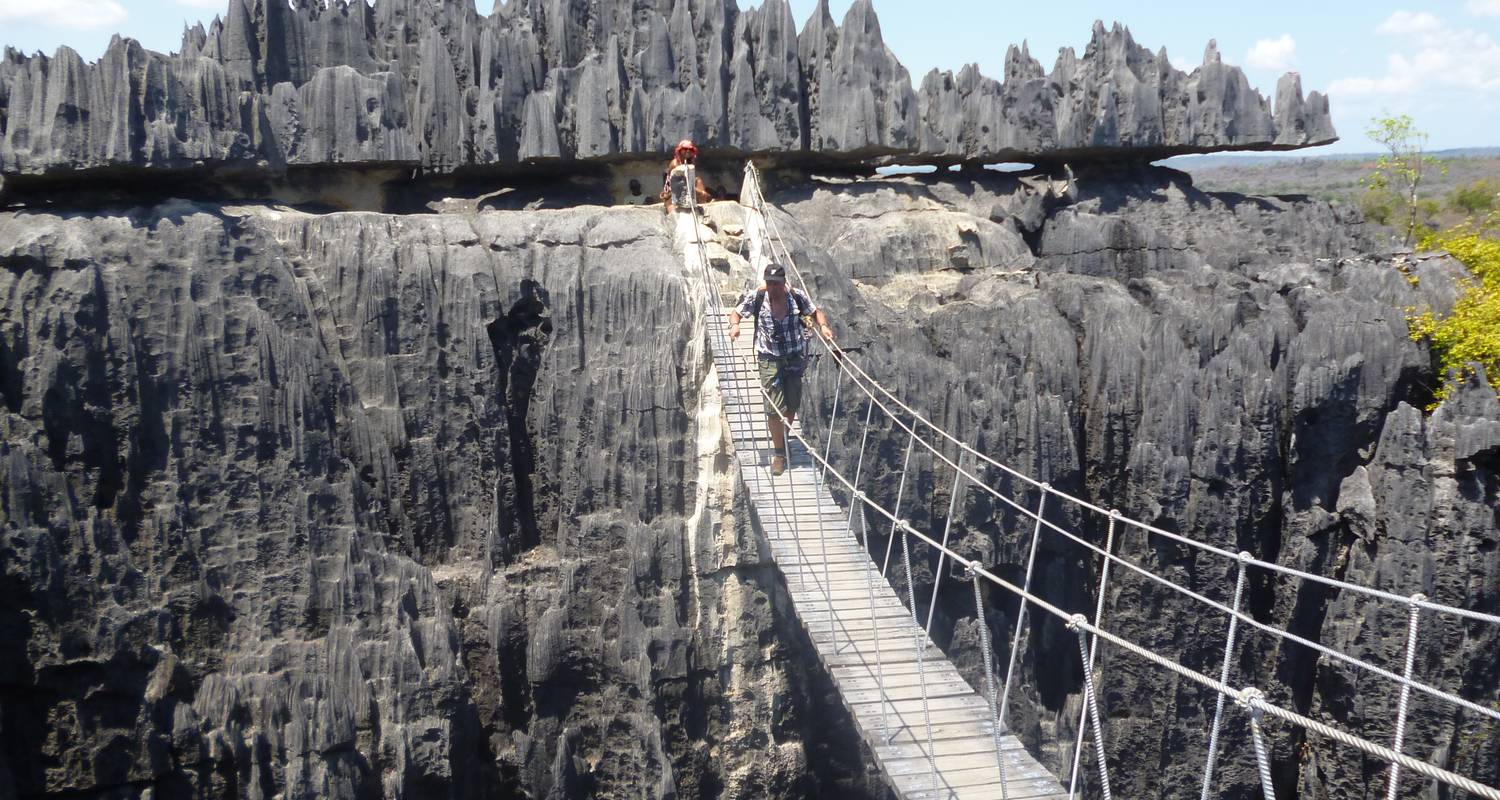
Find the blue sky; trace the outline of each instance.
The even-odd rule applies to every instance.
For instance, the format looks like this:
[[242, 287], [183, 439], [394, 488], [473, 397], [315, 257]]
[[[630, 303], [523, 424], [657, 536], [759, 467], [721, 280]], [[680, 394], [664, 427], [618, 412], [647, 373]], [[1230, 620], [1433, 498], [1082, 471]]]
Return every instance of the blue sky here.
[[[1060, 46], [1085, 47], [1094, 19], [1127, 24], [1138, 42], [1154, 50], [1165, 45], [1174, 64], [1187, 70], [1200, 63], [1207, 40], [1216, 38], [1225, 61], [1245, 67], [1253, 85], [1270, 95], [1281, 72], [1291, 68], [1301, 73], [1305, 89], [1331, 93], [1335, 123], [1344, 140], [1326, 152], [1357, 152], [1374, 148], [1362, 134], [1370, 117], [1384, 113], [1410, 113], [1431, 136], [1432, 149], [1500, 145], [1500, 0], [1477, 0], [1336, 2], [1272, 0], [1235, 4], [1177, 0], [1102, 3], [1061, 0], [875, 0], [887, 42], [912, 73], [916, 83], [929, 68], [954, 69], [976, 61], [986, 74], [1000, 77], [1006, 45], [1026, 39], [1033, 53], [1049, 70]], [[138, 39], [149, 48], [168, 52], [178, 47], [183, 23], [211, 19], [227, 0], [0, 0], [0, 43], [48, 52], [65, 43], [90, 59], [98, 57], [115, 31]], [[800, 24], [811, 14], [818, 0], [790, 0]], [[839, 19], [853, 0], [831, 0], [832, 11]]]

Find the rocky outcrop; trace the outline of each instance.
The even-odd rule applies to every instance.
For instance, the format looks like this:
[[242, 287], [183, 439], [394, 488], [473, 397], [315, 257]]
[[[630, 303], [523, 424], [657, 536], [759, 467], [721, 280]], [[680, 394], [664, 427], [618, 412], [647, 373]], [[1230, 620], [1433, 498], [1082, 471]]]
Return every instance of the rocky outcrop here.
[[725, 437], [702, 331], [659, 216], [636, 208], [388, 217], [177, 203], [84, 216], [23, 212], [0, 213], [0, 674], [0, 792], [6, 796], [405, 797], [782, 797], [866, 793], [864, 769], [825, 680], [800, 660], [798, 629], [723, 456]]
[[[1462, 598], [1493, 613], [1499, 605], [1500, 570], [1496, 554], [1500, 547], [1500, 403], [1482, 371], [1431, 415], [1404, 403], [1382, 420], [1369, 464], [1351, 470], [1338, 488], [1331, 529], [1299, 542], [1293, 563], [1330, 564], [1357, 578], [1425, 593], [1449, 603]], [[1500, 669], [1492, 655], [1500, 649], [1500, 630], [1424, 612], [1418, 619], [1417, 674], [1493, 709], [1500, 700]], [[1415, 714], [1407, 733], [1412, 752], [1493, 786], [1500, 782], [1500, 725], [1470, 712], [1446, 712], [1439, 703], [1425, 697], [1412, 701]], [[1376, 664], [1402, 665], [1409, 610], [1395, 604], [1309, 592], [1298, 600], [1322, 622], [1325, 642]], [[1390, 692], [1369, 693], [1357, 672], [1343, 664], [1320, 664], [1309, 705], [1321, 716], [1350, 727], [1385, 732], [1397, 714], [1397, 698]], [[1290, 738], [1282, 744], [1281, 757], [1292, 761], [1297, 747], [1306, 747], [1306, 798], [1369, 797], [1368, 784], [1383, 787], [1387, 772], [1379, 761], [1354, 759], [1324, 740]], [[1423, 796], [1424, 783], [1407, 775], [1402, 780], [1402, 796]], [[1290, 667], [1307, 658], [1304, 654], [1283, 653]]]
[[634, 5], [616, 0], [505, 3], [484, 18], [467, 2], [286, 3], [230, 0], [228, 10], [208, 27], [187, 30], [180, 53], [164, 56], [117, 37], [98, 62], [86, 63], [68, 47], [49, 57], [7, 51], [0, 63], [0, 171], [12, 191], [47, 179], [96, 180], [146, 166], [155, 180], [166, 173], [262, 176], [304, 168], [399, 168], [436, 173], [558, 162], [585, 163], [664, 154], [683, 135], [722, 155], [764, 155], [822, 163], [860, 161], [886, 155], [945, 161], [1151, 159], [1179, 153], [1305, 147], [1334, 140], [1326, 99], [1315, 92], [1304, 98], [1295, 74], [1282, 79], [1274, 108], [1210, 47], [1202, 66], [1187, 75], [1133, 42], [1127, 30], [1098, 25], [1082, 58], [1064, 48], [1050, 74], [1023, 48], [1009, 50], [1003, 84], [966, 67], [958, 76], [934, 72], [914, 92], [908, 73], [886, 46], [871, 0], [857, 0], [837, 26], [824, 0], [799, 34], [786, 0], [771, 0], [744, 12], [731, 0], [668, 0]]
[[[1500, 611], [1500, 471], [1496, 393], [1481, 375], [1428, 417], [1433, 371], [1425, 348], [1407, 338], [1405, 308], [1451, 305], [1461, 271], [1450, 258], [1384, 257], [1356, 219], [1309, 199], [1204, 194], [1178, 172], [1079, 173], [1072, 182], [1028, 176], [913, 178], [783, 188], [770, 198], [786, 210], [779, 222], [841, 327], [840, 341], [886, 384], [982, 451], [1086, 500], [1215, 545], [1317, 573], [1493, 613]], [[1173, 798], [1197, 795], [1215, 697], [1108, 646], [1100, 653], [1105, 735], [1116, 796]], [[1390, 684], [1245, 628], [1231, 682], [1261, 688], [1279, 703], [1387, 743], [1397, 694]], [[1408, 609], [1273, 575], [1253, 574], [1246, 604], [1255, 618], [1400, 672]], [[1019, 735], [1063, 775], [1068, 771], [1081, 690], [1076, 639], [1053, 621], [1033, 619], [1020, 660], [1025, 676], [1011, 707]], [[1116, 569], [1104, 605], [1109, 630], [1207, 673], [1217, 673], [1226, 621], [1136, 575]], [[1273, 728], [1277, 797], [1370, 798], [1384, 795], [1384, 765], [1279, 724]], [[1492, 627], [1425, 615], [1416, 672], [1420, 678], [1493, 708], [1500, 707], [1500, 676], [1488, 655], [1500, 644]], [[1500, 726], [1423, 698], [1414, 702], [1406, 750], [1493, 784], [1500, 780]], [[959, 549], [1013, 580], [1022, 576], [1032, 527], [992, 499], [965, 493], [952, 535]], [[1178, 546], [1121, 531], [1119, 553], [1227, 604], [1236, 566]], [[1098, 564], [1080, 548], [1044, 535], [1035, 584], [1057, 606], [1093, 615]], [[950, 579], [936, 613], [940, 642], [981, 686], [978, 630], [968, 584]], [[943, 530], [953, 472], [917, 452], [901, 508], [922, 526]], [[1215, 797], [1261, 797], [1244, 717], [1230, 709]], [[891, 503], [896, 495], [906, 436], [877, 423], [864, 460], [867, 489]], [[1016, 603], [995, 591], [988, 618], [1004, 664]], [[849, 417], [834, 423], [836, 461], [853, 464], [863, 426]], [[1053, 504], [1053, 519], [1102, 546], [1106, 520], [1062, 511]], [[812, 391], [818, 420], [832, 411], [834, 372], [824, 369]], [[983, 473], [1019, 504], [1035, 508], [1037, 494], [991, 470]], [[935, 557], [917, 563], [918, 598], [931, 593]], [[1422, 782], [1406, 777], [1400, 797], [1426, 796]], [[846, 383], [840, 414], [856, 414]], [[1094, 792], [1088, 753], [1084, 781]]]
[[1007, 50], [1004, 83], [985, 77], [972, 64], [957, 74], [933, 70], [924, 79], [919, 94], [922, 113], [921, 151], [957, 161], [1026, 161], [1097, 158], [1109, 154], [1134, 152], [1152, 155], [1304, 146], [1335, 141], [1325, 97], [1315, 92], [1304, 100], [1298, 75], [1289, 72], [1278, 86], [1275, 107], [1251, 87], [1240, 69], [1224, 65], [1214, 43], [1210, 42], [1201, 66], [1188, 75], [1171, 66], [1164, 49], [1155, 54], [1135, 43], [1129, 31], [1118, 24], [1108, 30], [1098, 22], [1082, 58], [1064, 47], [1049, 75], [1024, 46]]

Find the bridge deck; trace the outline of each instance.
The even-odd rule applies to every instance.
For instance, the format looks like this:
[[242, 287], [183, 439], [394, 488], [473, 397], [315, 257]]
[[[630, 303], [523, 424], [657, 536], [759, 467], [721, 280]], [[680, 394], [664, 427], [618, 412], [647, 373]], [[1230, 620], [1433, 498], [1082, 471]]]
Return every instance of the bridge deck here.
[[[946, 798], [1000, 798], [1001, 793], [990, 706], [962, 677], [937, 647], [933, 646], [846, 525], [847, 513], [820, 484], [810, 456], [794, 440], [789, 468], [779, 479], [770, 474], [770, 447], [747, 322], [732, 353], [715, 353], [715, 362], [741, 474], [776, 561], [786, 577], [795, 610], [861, 735], [897, 793], [912, 800]], [[1024, 800], [1067, 797], [1057, 780], [1025, 751], [1013, 735], [1002, 737], [1009, 799]], [[937, 773], [936, 785], [929, 765], [927, 725], [930, 716]], [[709, 321], [709, 325], [725, 326], [727, 312], [719, 311]], [[916, 642], [928, 644], [919, 670]], [[924, 715], [922, 697], [925, 682], [928, 714]]]

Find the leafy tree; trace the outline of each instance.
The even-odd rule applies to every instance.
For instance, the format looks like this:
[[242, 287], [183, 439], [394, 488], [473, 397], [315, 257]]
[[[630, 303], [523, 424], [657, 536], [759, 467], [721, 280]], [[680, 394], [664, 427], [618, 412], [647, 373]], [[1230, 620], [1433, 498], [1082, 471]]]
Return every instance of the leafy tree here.
[[1412, 339], [1429, 341], [1442, 381], [1435, 396], [1439, 403], [1451, 394], [1456, 384], [1449, 380], [1452, 375], [1466, 376], [1471, 373], [1473, 364], [1482, 365], [1493, 386], [1500, 390], [1500, 240], [1483, 235], [1475, 225], [1465, 224], [1444, 233], [1424, 238], [1423, 249], [1445, 249], [1469, 269], [1474, 277], [1447, 317], [1440, 319], [1430, 311], [1410, 316], [1408, 320]]
[[1416, 204], [1416, 223], [1413, 228], [1415, 236], [1419, 239], [1434, 236], [1437, 232], [1437, 219], [1442, 210], [1442, 204], [1438, 200], [1430, 198], [1420, 198]]
[[1368, 136], [1388, 150], [1379, 159], [1373, 172], [1362, 181], [1368, 191], [1388, 198], [1394, 211], [1390, 222], [1403, 232], [1403, 244], [1410, 247], [1417, 235], [1419, 219], [1424, 210], [1418, 194], [1424, 178], [1431, 171], [1436, 170], [1446, 174], [1446, 168], [1436, 159], [1423, 153], [1428, 134], [1416, 129], [1414, 120], [1407, 114], [1395, 117], [1374, 118], [1367, 132]]
[[1500, 183], [1482, 178], [1455, 189], [1448, 199], [1449, 205], [1454, 211], [1472, 216], [1486, 214], [1495, 210], [1500, 197]]
[[1359, 196], [1359, 207], [1365, 219], [1378, 225], [1387, 226], [1392, 226], [1396, 211], [1390, 192], [1368, 188]]

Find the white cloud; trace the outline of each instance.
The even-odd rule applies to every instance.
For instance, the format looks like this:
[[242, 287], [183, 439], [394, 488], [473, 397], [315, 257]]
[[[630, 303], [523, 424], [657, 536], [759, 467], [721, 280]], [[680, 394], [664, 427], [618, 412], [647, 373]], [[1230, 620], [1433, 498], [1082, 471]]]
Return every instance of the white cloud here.
[[1500, 16], [1500, 0], [1469, 0], [1466, 4], [1465, 8], [1468, 13], [1477, 16]]
[[225, 0], [175, 0], [178, 4], [187, 7], [217, 11], [222, 11], [226, 4]]
[[24, 23], [72, 29], [90, 29], [109, 28], [117, 25], [126, 19], [127, 11], [117, 0], [0, 0], [0, 22]]
[[[1333, 81], [1329, 92], [1335, 97], [1375, 97], [1416, 94], [1441, 89], [1459, 90], [1473, 97], [1500, 93], [1500, 43], [1485, 32], [1453, 26], [1431, 13], [1397, 11], [1378, 26], [1375, 32], [1392, 40], [1392, 51], [1387, 55], [1385, 73], [1381, 75], [1348, 77]], [[1500, 0], [1483, 0], [1485, 4], [1500, 5]]]
[[1442, 20], [1431, 13], [1426, 11], [1415, 13], [1402, 10], [1398, 10], [1376, 27], [1376, 33], [1389, 36], [1414, 35], [1428, 35], [1442, 30], [1446, 27]]
[[1256, 41], [1249, 51], [1246, 58], [1247, 65], [1253, 68], [1266, 70], [1281, 71], [1291, 69], [1296, 60], [1296, 42], [1290, 34], [1284, 34], [1274, 39], [1263, 39]]

